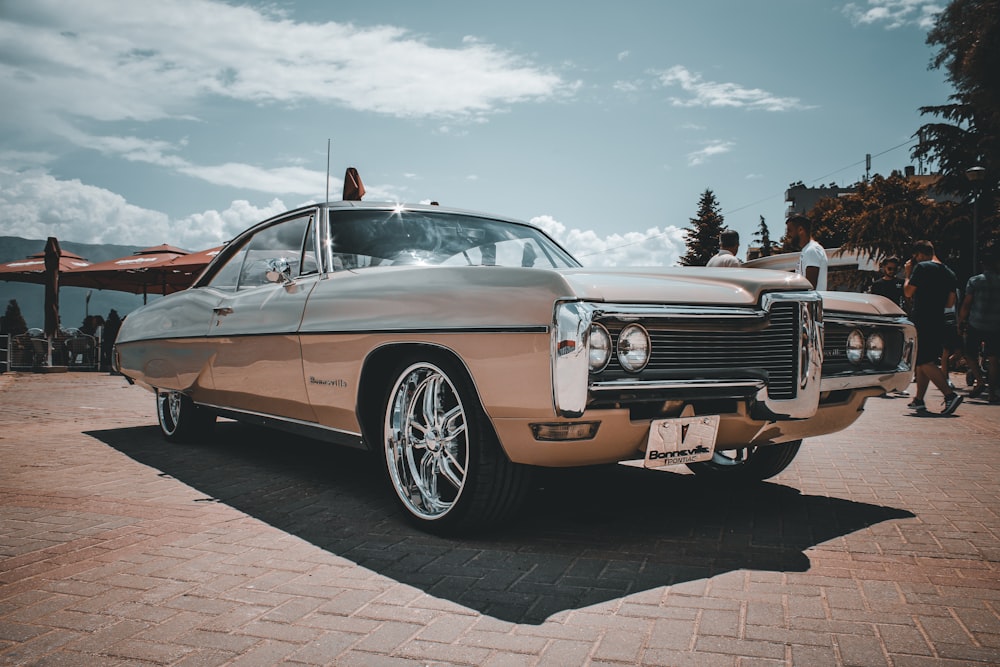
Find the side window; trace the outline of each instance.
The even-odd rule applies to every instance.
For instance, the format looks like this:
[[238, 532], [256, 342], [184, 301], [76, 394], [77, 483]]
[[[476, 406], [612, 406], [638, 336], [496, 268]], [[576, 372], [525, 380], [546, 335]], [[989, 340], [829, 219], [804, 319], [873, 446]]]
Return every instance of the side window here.
[[319, 268], [314, 245], [312, 241], [312, 231], [314, 219], [310, 218], [304, 235], [301, 268], [300, 275], [318, 274]]
[[247, 253], [247, 244], [245, 242], [243, 247], [237, 252], [219, 269], [215, 273], [211, 278], [208, 284], [213, 288], [226, 291], [236, 291], [237, 284]]
[[311, 261], [312, 266], [302, 266], [303, 256], [303, 245], [312, 217], [306, 216], [272, 225], [260, 231], [252, 238], [247, 246], [245, 260], [240, 271], [237, 289], [244, 289], [268, 284], [266, 274], [270, 260], [283, 259], [291, 269], [290, 276], [295, 277], [300, 275], [300, 270], [305, 269], [305, 272], [316, 272], [315, 259], [311, 246], [305, 259], [308, 265]]

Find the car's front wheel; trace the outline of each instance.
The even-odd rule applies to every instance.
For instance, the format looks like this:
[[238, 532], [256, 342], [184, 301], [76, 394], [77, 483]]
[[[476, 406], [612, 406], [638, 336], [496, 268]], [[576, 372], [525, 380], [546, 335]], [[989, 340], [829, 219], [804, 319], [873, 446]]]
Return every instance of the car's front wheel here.
[[449, 358], [429, 359], [409, 358], [397, 366], [383, 404], [382, 453], [390, 483], [408, 518], [423, 529], [439, 533], [464, 532], [506, 519], [519, 507], [527, 487], [528, 469], [511, 462], [504, 453], [480, 405], [472, 384], [463, 368]]
[[216, 416], [213, 412], [198, 406], [187, 396], [180, 392], [164, 390], [157, 390], [156, 395], [158, 421], [164, 437], [172, 441], [185, 442], [199, 439], [208, 433], [215, 424]]
[[712, 459], [704, 462], [688, 464], [689, 469], [698, 475], [716, 479], [723, 482], [740, 483], [763, 481], [780, 473], [793, 461], [803, 441], [797, 440], [792, 442], [756, 447], [751, 447], [729, 451], [715, 452]]

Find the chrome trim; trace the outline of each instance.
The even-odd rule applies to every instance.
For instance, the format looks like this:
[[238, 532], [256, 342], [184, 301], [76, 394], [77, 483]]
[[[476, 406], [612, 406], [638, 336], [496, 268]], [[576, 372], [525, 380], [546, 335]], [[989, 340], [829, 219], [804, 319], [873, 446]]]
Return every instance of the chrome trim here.
[[886, 326], [900, 328], [904, 328], [912, 323], [906, 317], [888, 316], [843, 315], [836, 312], [824, 311], [824, 317], [825, 321], [835, 324], [847, 327], [870, 327], [876, 325]]
[[908, 377], [912, 371], [898, 368], [890, 371], [869, 371], [839, 374], [824, 377], [820, 384], [820, 392], [838, 391], [836, 390], [869, 388], [873, 387], [872, 379], [876, 377], [879, 383], [890, 382], [895, 376], [905, 373]]
[[553, 407], [558, 415], [565, 417], [575, 418], [583, 415], [587, 404], [590, 369], [589, 360], [589, 334], [595, 311], [595, 305], [581, 302], [556, 302], [554, 310], [551, 343]]
[[196, 404], [205, 407], [220, 415], [239, 421], [246, 421], [260, 425], [301, 434], [318, 439], [358, 448], [365, 448], [362, 434], [322, 425], [317, 423], [269, 414], [200, 402]]
[[774, 399], [768, 396], [766, 388], [760, 391], [757, 398], [773, 413], [791, 419], [798, 419], [811, 417], [816, 414], [820, 398], [823, 354], [823, 319], [822, 298], [817, 291], [805, 292], [769, 293], [762, 297], [762, 306], [769, 311], [774, 304], [780, 302], [797, 302], [799, 306], [799, 334], [798, 387], [795, 398], [784, 400]]
[[593, 311], [593, 319], [604, 318], [612, 318], [627, 322], [641, 319], [646, 320], [697, 319], [766, 319], [767, 311], [751, 307], [733, 307], [678, 305], [619, 304], [595, 303], [587, 304]]
[[699, 380], [670, 380], [642, 382], [633, 380], [619, 380], [591, 383], [590, 389], [597, 392], [644, 389], [661, 390], [665, 389], [746, 388], [759, 390], [767, 387], [763, 380], [756, 379], [738, 380], [721, 379], [715, 380], [697, 379]]

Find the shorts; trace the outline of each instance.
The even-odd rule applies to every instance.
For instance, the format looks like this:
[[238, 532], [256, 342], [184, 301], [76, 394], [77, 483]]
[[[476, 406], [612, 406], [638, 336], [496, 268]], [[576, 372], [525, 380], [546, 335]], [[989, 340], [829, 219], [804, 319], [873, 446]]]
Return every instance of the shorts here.
[[965, 346], [965, 350], [972, 356], [979, 354], [981, 345], [984, 356], [988, 357], [1000, 355], [1000, 331], [987, 331], [981, 330], [969, 325], [966, 333]]
[[916, 322], [917, 336], [917, 354], [915, 364], [919, 366], [928, 363], [936, 363], [942, 353], [944, 337], [944, 322], [939, 320], [934, 322]]

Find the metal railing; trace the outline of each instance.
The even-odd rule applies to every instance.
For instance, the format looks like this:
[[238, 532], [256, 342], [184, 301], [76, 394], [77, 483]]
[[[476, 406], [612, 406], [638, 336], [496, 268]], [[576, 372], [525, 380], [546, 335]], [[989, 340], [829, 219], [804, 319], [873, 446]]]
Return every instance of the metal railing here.
[[[51, 366], [66, 366], [69, 370], [96, 371], [100, 369], [101, 359], [101, 338], [78, 332], [61, 332], [52, 340], [51, 359]], [[0, 369], [7, 371], [29, 371], [47, 367], [50, 359], [49, 341], [45, 338], [27, 333], [18, 335], [8, 335], [4, 337], [5, 347], [0, 355], [2, 362]]]

